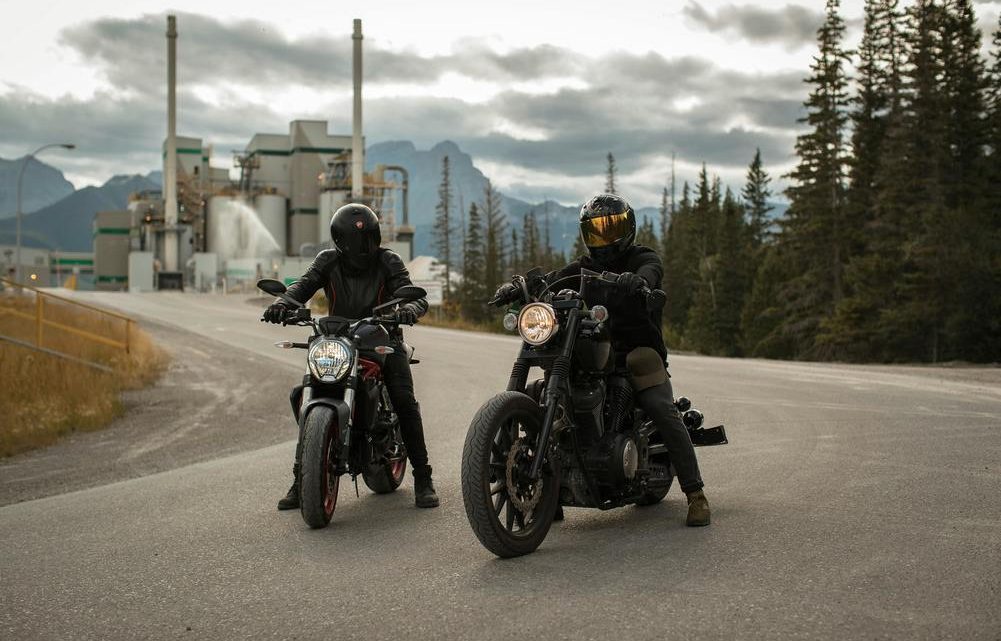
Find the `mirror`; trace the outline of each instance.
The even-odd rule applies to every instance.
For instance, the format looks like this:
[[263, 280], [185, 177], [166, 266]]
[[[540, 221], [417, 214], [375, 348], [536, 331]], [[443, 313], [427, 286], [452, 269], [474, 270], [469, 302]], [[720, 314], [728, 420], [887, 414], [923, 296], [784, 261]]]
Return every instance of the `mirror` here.
[[287, 290], [286, 286], [280, 281], [273, 279], [262, 279], [257, 282], [257, 287], [267, 293], [275, 296], [279, 296], [285, 293]]
[[408, 301], [412, 301], [427, 297], [427, 291], [420, 287], [410, 285], [402, 287], [396, 290], [393, 295], [394, 297]]

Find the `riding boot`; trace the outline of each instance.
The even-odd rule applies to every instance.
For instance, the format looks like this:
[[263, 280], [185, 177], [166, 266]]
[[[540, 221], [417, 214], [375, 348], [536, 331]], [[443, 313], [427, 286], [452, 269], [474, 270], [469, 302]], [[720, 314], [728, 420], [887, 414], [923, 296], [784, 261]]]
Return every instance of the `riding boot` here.
[[278, 503], [278, 510], [288, 510], [300, 508], [301, 503], [300, 496], [300, 474], [302, 450], [302, 440], [301, 435], [297, 443], [293, 468], [293, 482], [286, 495]]
[[704, 493], [701, 489], [687, 494], [688, 510], [686, 525], [694, 527], [705, 526], [710, 525], [710, 510], [708, 502]]
[[432, 472], [431, 465], [425, 465], [413, 468], [415, 500], [415, 506], [422, 508], [429, 508], [438, 507], [440, 503], [435, 490], [431, 476]]

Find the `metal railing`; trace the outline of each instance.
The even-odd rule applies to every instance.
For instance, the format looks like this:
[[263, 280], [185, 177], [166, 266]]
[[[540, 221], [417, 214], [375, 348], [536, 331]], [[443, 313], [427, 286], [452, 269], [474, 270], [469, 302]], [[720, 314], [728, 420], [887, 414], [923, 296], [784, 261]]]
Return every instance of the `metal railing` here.
[[[92, 305], [42, 291], [35, 287], [0, 278], [3, 288], [9, 288], [17, 292], [24, 290], [32, 291], [35, 295], [32, 312], [27, 312], [14, 306], [0, 305], [0, 315], [9, 315], [34, 322], [33, 333], [34, 347], [51, 355], [59, 355], [71, 360], [80, 361], [79, 357], [45, 347], [44, 344], [47, 327], [109, 347], [122, 350], [126, 353], [130, 352], [132, 331], [135, 321], [130, 317]], [[47, 301], [57, 301], [61, 305], [68, 305], [78, 309], [86, 309], [99, 314], [101, 319], [109, 319], [123, 323], [124, 338], [120, 340], [61, 322], [45, 315], [48, 308]], [[0, 338], [12, 343], [31, 348], [30, 343], [0, 333]], [[95, 365], [103, 365], [92, 361], [87, 361]]]

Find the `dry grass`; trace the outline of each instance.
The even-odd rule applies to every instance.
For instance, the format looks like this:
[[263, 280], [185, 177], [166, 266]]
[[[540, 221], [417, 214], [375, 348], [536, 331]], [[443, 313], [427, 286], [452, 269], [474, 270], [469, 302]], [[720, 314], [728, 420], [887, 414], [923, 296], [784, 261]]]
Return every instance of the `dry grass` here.
[[[0, 458], [50, 444], [68, 432], [95, 430], [105, 426], [121, 413], [120, 393], [124, 390], [142, 388], [154, 382], [165, 369], [168, 361], [167, 354], [154, 344], [150, 336], [133, 324], [130, 331], [127, 322], [50, 298], [46, 303], [45, 318], [119, 341], [124, 340], [125, 332], [129, 331], [130, 352], [99, 344], [58, 329], [45, 327], [41, 346], [111, 367], [114, 373], [108, 373], [38, 351], [6, 342], [0, 342]], [[34, 314], [35, 304], [34, 295], [29, 292], [20, 294], [7, 290], [0, 293], [0, 334], [35, 344], [36, 323], [4, 312], [14, 309]]]

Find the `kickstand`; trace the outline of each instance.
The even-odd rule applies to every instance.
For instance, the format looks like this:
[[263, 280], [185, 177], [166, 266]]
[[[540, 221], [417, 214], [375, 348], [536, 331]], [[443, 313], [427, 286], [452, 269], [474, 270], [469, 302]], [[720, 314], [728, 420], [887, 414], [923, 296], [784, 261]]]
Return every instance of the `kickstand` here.
[[357, 478], [357, 474], [352, 474], [352, 478], [354, 485], [354, 486], [356, 493], [356, 498], [359, 498], [360, 496], [358, 488]]

